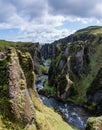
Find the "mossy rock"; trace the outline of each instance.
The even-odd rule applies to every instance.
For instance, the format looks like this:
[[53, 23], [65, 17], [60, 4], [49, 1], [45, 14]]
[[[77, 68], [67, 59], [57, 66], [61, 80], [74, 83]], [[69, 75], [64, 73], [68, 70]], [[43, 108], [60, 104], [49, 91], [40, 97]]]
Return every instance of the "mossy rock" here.
[[86, 130], [101, 130], [102, 128], [102, 116], [98, 117], [90, 117], [87, 121], [87, 125]]

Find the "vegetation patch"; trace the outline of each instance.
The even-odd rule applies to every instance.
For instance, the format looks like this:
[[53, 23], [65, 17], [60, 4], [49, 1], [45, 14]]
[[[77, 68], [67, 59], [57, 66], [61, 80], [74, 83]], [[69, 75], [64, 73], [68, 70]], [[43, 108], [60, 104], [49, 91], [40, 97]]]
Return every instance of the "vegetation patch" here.
[[51, 87], [48, 83], [48, 79], [46, 79], [44, 83], [44, 85], [43, 89], [39, 90], [39, 93], [42, 94], [47, 95], [45, 96], [50, 96], [55, 97], [56, 95], [56, 88], [52, 86]]
[[101, 130], [102, 126], [102, 116], [98, 117], [92, 117], [87, 120], [87, 128], [89, 128], [91, 130]]

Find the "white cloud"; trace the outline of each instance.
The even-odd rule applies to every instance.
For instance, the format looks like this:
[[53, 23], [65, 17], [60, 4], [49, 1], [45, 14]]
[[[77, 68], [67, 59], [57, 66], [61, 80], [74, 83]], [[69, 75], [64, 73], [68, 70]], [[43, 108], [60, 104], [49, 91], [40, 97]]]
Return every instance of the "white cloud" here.
[[38, 31], [30, 32], [25, 32], [25, 33], [21, 35], [21, 34], [15, 38], [18, 40], [18, 39], [21, 40], [23, 39], [23, 41], [29, 41], [36, 42], [40, 41], [40, 43], [45, 43], [47, 41], [48, 42], [52, 42], [56, 39], [63, 38], [69, 35], [74, 32], [73, 30], [73, 32], [67, 29], [58, 30], [56, 29], [51, 29], [51, 27], [48, 31], [47, 29], [43, 31], [41, 30], [37, 32]]
[[[0, 3], [0, 10], [1, 8], [0, 15], [0, 29], [17, 29], [19, 30], [17, 36], [8, 38], [11, 40], [13, 40], [34, 41], [45, 42], [50, 41], [50, 42], [63, 37], [67, 36], [74, 31], [64, 27], [62, 27], [64, 24], [64, 22], [72, 22], [70, 23], [78, 22], [81, 24], [95, 23], [100, 24], [102, 20], [101, 16], [102, 14], [102, 10], [101, 5], [102, 7], [102, 1], [100, 4], [100, 0], [95, 1], [95, 0], [91, 1], [93, 0], [87, 1], [89, 0], [83, 1], [85, 0], [77, 0], [79, 1], [73, 0], [70, 1], [66, 0], [65, 1], [59, 0], [50, 0], [52, 1], [46, 0], [38, 0], [40, 1], [34, 0], [1, 0]], [[56, 28], [59, 27], [60, 27], [60, 29]]]

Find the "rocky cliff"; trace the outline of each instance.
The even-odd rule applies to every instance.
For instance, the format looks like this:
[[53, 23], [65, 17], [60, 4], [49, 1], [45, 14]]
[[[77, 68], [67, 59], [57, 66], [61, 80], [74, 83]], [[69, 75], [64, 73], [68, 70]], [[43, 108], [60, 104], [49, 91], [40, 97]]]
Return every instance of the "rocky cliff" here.
[[[52, 60], [52, 63], [49, 70], [49, 84], [53, 86], [57, 87], [57, 93], [58, 97], [62, 98], [62, 100], [64, 100], [66, 99], [76, 91], [75, 85], [75, 76], [77, 76], [76, 78], [79, 78], [76, 80], [80, 80], [81, 78], [82, 73], [85, 73], [85, 68], [87, 65], [87, 69], [88, 71], [90, 61], [89, 56], [90, 58], [90, 44], [88, 42], [86, 43], [82, 41], [78, 41], [71, 44], [67, 44], [63, 45], [64, 47], [64, 48], [59, 55], [59, 56], [56, 57], [56, 59]], [[61, 47], [60, 45], [59, 47]]]
[[31, 123], [32, 119], [34, 119], [35, 111], [32, 100], [31, 100], [27, 87], [28, 85], [27, 80], [23, 71], [19, 63], [19, 60], [16, 52], [13, 48], [12, 50], [9, 50], [9, 55], [8, 53], [9, 60], [9, 64], [7, 69], [8, 77], [8, 92], [11, 104], [12, 111], [14, 115], [16, 120], [22, 121], [26, 123], [27, 125], [27, 123]]
[[[65, 38], [62, 43], [61, 42], [62, 40], [53, 43], [53, 45], [57, 46], [59, 49], [60, 50], [58, 55], [53, 59], [49, 70], [49, 86], [51, 86], [55, 87], [57, 91], [56, 90], [57, 97], [58, 97], [63, 100], [70, 100], [80, 104], [82, 103], [86, 103], [87, 102], [87, 98], [86, 93], [87, 93], [87, 89], [90, 88], [90, 93], [92, 88], [91, 86], [95, 86], [93, 88], [94, 91], [95, 89], [94, 95], [96, 91], [95, 87], [96, 88], [98, 88], [98, 84], [96, 85], [92, 85], [92, 83], [97, 76], [98, 72], [99, 71], [101, 67], [102, 47], [101, 40], [102, 42], [101, 33], [101, 27], [88, 27], [88, 28], [81, 30], [78, 31], [74, 34], [68, 37], [68, 39], [70, 39], [70, 37], [78, 37], [73, 39], [75, 39], [76, 40], [68, 40], [67, 42], [64, 42]], [[98, 94], [100, 93], [102, 89], [102, 85], [99, 86], [101, 86]]]
[[59, 49], [57, 46], [58, 45], [52, 44], [44, 44], [46, 45], [42, 45], [41, 50], [40, 48], [41, 55], [45, 60], [51, 58], [49, 59], [53, 59], [56, 55], [58, 55], [60, 50]]
[[[51, 65], [49, 69], [48, 76], [48, 82], [44, 82], [47, 86], [47, 90], [50, 89], [51, 95], [56, 96], [61, 100], [65, 101], [69, 100], [81, 105], [88, 109], [94, 115], [101, 115], [102, 109], [102, 97], [101, 99], [102, 91], [102, 85], [101, 81], [102, 77], [102, 70], [101, 68], [102, 64], [101, 59], [102, 61], [102, 27], [88, 27], [88, 28], [80, 30], [70, 36], [60, 40], [56, 41], [51, 44], [43, 45], [41, 49], [38, 43], [34, 44], [30, 43], [16, 43], [4, 41], [0, 41], [0, 126], [3, 129], [11, 129], [17, 130], [21, 129], [42, 130], [57, 130], [61, 129], [66, 130], [73, 130], [70, 126], [64, 122], [60, 115], [49, 108], [45, 107], [40, 99], [36, 90], [35, 82], [36, 78], [35, 73], [41, 75], [41, 73], [45, 71], [42, 61], [42, 55], [44, 59], [51, 59]], [[94, 125], [94, 120], [92, 123], [93, 126], [90, 126], [90, 120], [87, 125], [87, 129], [92, 129]], [[6, 49], [9, 47], [13, 47], [14, 48]], [[99, 126], [99, 130], [100, 130], [101, 126]]]
[[94, 112], [97, 114], [102, 114], [102, 69], [101, 67], [98, 71], [98, 72], [95, 78], [91, 84], [90, 87], [87, 92], [88, 102], [88, 103], [92, 105], [92, 104], [96, 105], [94, 107]]
[[23, 129], [30, 130], [57, 130], [61, 129], [66, 130], [66, 129], [70, 130], [74, 130], [68, 124], [64, 122], [61, 116], [52, 109], [45, 106], [44, 106], [37, 93], [35, 86], [35, 80], [36, 78], [34, 72], [34, 63], [32, 58], [29, 52], [20, 51], [16, 48], [11, 48], [6, 51], [1, 53], [0, 54], [1, 55], [0, 62], [0, 128], [4, 130], [8, 129], [15, 130]]

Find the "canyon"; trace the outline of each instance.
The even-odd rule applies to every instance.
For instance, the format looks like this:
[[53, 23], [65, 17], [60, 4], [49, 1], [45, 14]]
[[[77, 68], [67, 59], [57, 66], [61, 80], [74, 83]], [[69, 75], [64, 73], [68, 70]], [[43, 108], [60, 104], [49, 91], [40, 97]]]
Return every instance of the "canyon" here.
[[73, 34], [65, 38], [61, 39], [49, 44], [40, 45], [39, 43], [21, 42], [12, 42], [1, 40], [0, 43], [0, 125], [1, 129], [6, 130], [19, 130], [23, 129], [30, 130], [97, 130], [101, 130], [102, 126], [102, 61], [102, 27], [96, 26], [92, 26], [87, 28], [79, 30]]

